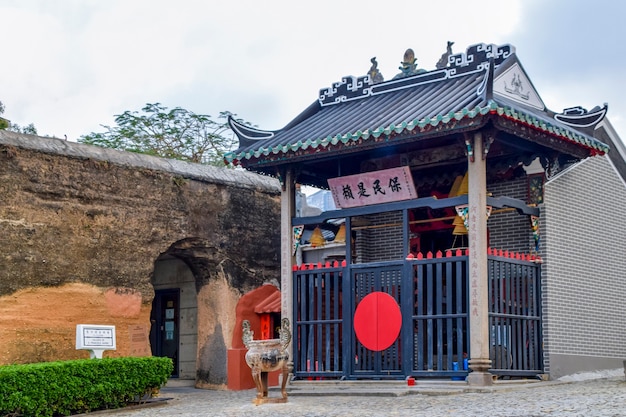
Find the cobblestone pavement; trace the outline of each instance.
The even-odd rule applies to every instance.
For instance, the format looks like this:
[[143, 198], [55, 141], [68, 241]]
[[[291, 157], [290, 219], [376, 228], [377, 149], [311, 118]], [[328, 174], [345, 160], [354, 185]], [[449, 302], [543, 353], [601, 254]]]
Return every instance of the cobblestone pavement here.
[[[163, 388], [161, 396], [170, 400], [160, 405], [130, 410], [108, 411], [108, 415], [117, 417], [180, 416], [184, 417], [207, 416], [237, 417], [242, 416], [268, 417], [295, 416], [303, 417], [340, 416], [376, 417], [381, 416], [476, 416], [485, 417], [558, 416], [626, 416], [626, 383], [623, 376], [566, 383], [538, 383], [492, 390], [488, 392], [459, 392], [446, 395], [426, 395], [402, 390], [405, 395], [393, 396], [381, 396], [345, 395], [337, 396], [289, 395], [288, 403], [253, 405], [252, 400], [256, 394], [256, 390], [234, 391], [201, 390], [185, 387]], [[270, 392], [270, 397], [278, 396], [278, 392]]]

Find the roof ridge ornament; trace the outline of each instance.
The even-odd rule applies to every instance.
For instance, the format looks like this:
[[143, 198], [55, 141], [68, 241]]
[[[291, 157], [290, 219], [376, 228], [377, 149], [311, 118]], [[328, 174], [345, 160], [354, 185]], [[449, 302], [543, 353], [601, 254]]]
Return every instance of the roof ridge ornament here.
[[[464, 53], [449, 55], [447, 67], [373, 85], [370, 75], [376, 75], [378, 64], [373, 58], [371, 72], [360, 77], [349, 76], [327, 88], [320, 90], [319, 98], [282, 129], [274, 132], [241, 127], [231, 121], [240, 140], [240, 148], [224, 156], [224, 160], [264, 174], [286, 178], [282, 173], [293, 163], [300, 179], [311, 184], [322, 184], [321, 179], [301, 166], [299, 161], [312, 161], [325, 156], [345, 158], [357, 151], [356, 147], [364, 146], [363, 150], [392, 146], [483, 128], [488, 123], [494, 123], [493, 127], [539, 145], [579, 159], [606, 153], [609, 149], [608, 145], [595, 138], [588, 128], [577, 127], [589, 123], [583, 119], [591, 113], [581, 108], [571, 108], [559, 116], [545, 107], [536, 92], [532, 83], [510, 45], [479, 44], [470, 46]], [[408, 68], [415, 63], [415, 57], [408, 53], [405, 60]], [[571, 124], [573, 119], [580, 119], [573, 128], [563, 122], [563, 116], [567, 116], [567, 122]], [[527, 100], [523, 98], [530, 87], [534, 93], [529, 95]]]
[[405, 78], [414, 75], [421, 74], [427, 72], [425, 69], [417, 69], [417, 59], [413, 50], [410, 48], [405, 51], [403, 59], [399, 68], [401, 71], [401, 73], [397, 74], [393, 79]]
[[447, 67], [450, 62], [449, 57], [453, 55], [452, 52], [452, 45], [455, 43], [452, 41], [447, 41], [447, 43], [446, 52], [442, 54], [441, 58], [440, 59], [436, 64], [436, 69], [443, 69]]
[[370, 61], [372, 64], [368, 72], [368, 74], [370, 77], [370, 83], [372, 84], [376, 84], [384, 81], [384, 78], [382, 74], [378, 69], [378, 64], [375, 56], [370, 59]]
[[603, 107], [596, 106], [590, 111], [580, 106], [577, 106], [564, 109], [562, 113], [555, 114], [553, 118], [567, 125], [580, 128], [593, 127], [603, 120], [608, 110], [608, 104], [604, 103]]
[[486, 44], [482, 43], [469, 46], [465, 53], [454, 54], [448, 57], [450, 76], [458, 75], [479, 70], [484, 70], [492, 58], [495, 66], [493, 67], [498, 67], [502, 62], [515, 53], [515, 47], [509, 44], [498, 46], [494, 44]]
[[237, 136], [240, 142], [240, 146], [248, 146], [254, 143], [272, 138], [276, 132], [259, 129], [255, 127], [241, 122], [229, 115], [227, 121], [230, 128]]
[[407, 49], [400, 67], [402, 72], [389, 81], [384, 81], [378, 70], [378, 64], [375, 57], [371, 59], [372, 65], [367, 75], [358, 77], [352, 76], [344, 76], [340, 82], [333, 83], [331, 87], [320, 89], [318, 101], [321, 106], [334, 105], [375, 95], [395, 91], [399, 89], [410, 88], [426, 83], [430, 83], [478, 72], [486, 72], [490, 66], [488, 62], [492, 61], [495, 69], [510, 56], [515, 53], [515, 48], [509, 44], [498, 46], [494, 44], [478, 44], [468, 47], [465, 53], [452, 54], [452, 42], [448, 42], [450, 47], [450, 54], [447, 58], [447, 67], [428, 71], [417, 68], [415, 55], [413, 49]]
[[493, 96], [494, 69], [495, 65], [492, 57], [488, 62], [484, 64], [486, 74], [482, 82], [478, 87], [476, 91], [476, 96], [480, 97], [484, 95], [485, 100], [492, 100]]

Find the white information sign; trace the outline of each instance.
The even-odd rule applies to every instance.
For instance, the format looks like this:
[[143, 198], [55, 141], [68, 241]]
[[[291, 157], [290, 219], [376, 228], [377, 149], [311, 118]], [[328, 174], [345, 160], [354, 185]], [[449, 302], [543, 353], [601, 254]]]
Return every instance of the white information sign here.
[[115, 326], [109, 325], [78, 324], [76, 328], [76, 350], [89, 350], [91, 358], [102, 358], [102, 352], [105, 350], [116, 350], [116, 339]]

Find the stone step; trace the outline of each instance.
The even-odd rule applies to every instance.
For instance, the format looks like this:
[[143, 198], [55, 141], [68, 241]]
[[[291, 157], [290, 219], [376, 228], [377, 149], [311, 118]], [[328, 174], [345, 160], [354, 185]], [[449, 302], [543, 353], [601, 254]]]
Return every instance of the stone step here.
[[[543, 382], [536, 379], [524, 379], [505, 381], [495, 381], [493, 385], [484, 387], [469, 386], [466, 381], [455, 381], [448, 379], [427, 379], [423, 380], [415, 380], [414, 385], [408, 385], [406, 381], [391, 380], [385, 381], [326, 380], [315, 381], [303, 380], [293, 380], [287, 386], [288, 395], [299, 396], [399, 396], [416, 394], [427, 395], [450, 395], [465, 392], [484, 392], [534, 386], [539, 386]], [[279, 390], [278, 386], [272, 389]]]

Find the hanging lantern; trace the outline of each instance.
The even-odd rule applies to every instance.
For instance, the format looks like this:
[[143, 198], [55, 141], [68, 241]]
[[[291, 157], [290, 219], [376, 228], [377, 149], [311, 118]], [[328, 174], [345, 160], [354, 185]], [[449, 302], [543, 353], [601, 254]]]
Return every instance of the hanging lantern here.
[[346, 235], [345, 228], [345, 224], [341, 224], [341, 225], [335, 236], [334, 240], [332, 241], [335, 243], [345, 243], [346, 241]]
[[453, 228], [452, 234], [455, 235], [467, 235], [468, 231], [464, 224], [464, 223], [460, 216], [456, 216], [453, 222], [454, 230]]
[[457, 176], [454, 181], [452, 186], [449, 191], [448, 196], [449, 198], [456, 197], [463, 181], [465, 177], [459, 176]]
[[[455, 207], [457, 214], [453, 222], [454, 227], [453, 234], [458, 235], [468, 234], [469, 226], [469, 205], [460, 205]], [[489, 219], [492, 211], [492, 206], [486, 206], [486, 212], [485, 210], [486, 219]]]
[[325, 245], [326, 242], [324, 237], [323, 237], [321, 229], [320, 229], [318, 225], [313, 231], [313, 232], [310, 238], [310, 243], [312, 247], [316, 247]]
[[462, 177], [458, 176], [455, 180], [451, 188], [448, 196], [450, 198], [468, 194], [469, 183], [468, 172]]
[[[456, 207], [457, 216], [454, 217], [453, 224], [454, 228], [452, 234], [456, 236], [465, 235], [469, 234], [467, 224], [468, 220], [467, 216], [468, 210], [467, 205]], [[457, 176], [450, 190], [449, 195], [450, 198], [468, 194], [468, 174], [467, 172], [463, 177]]]

